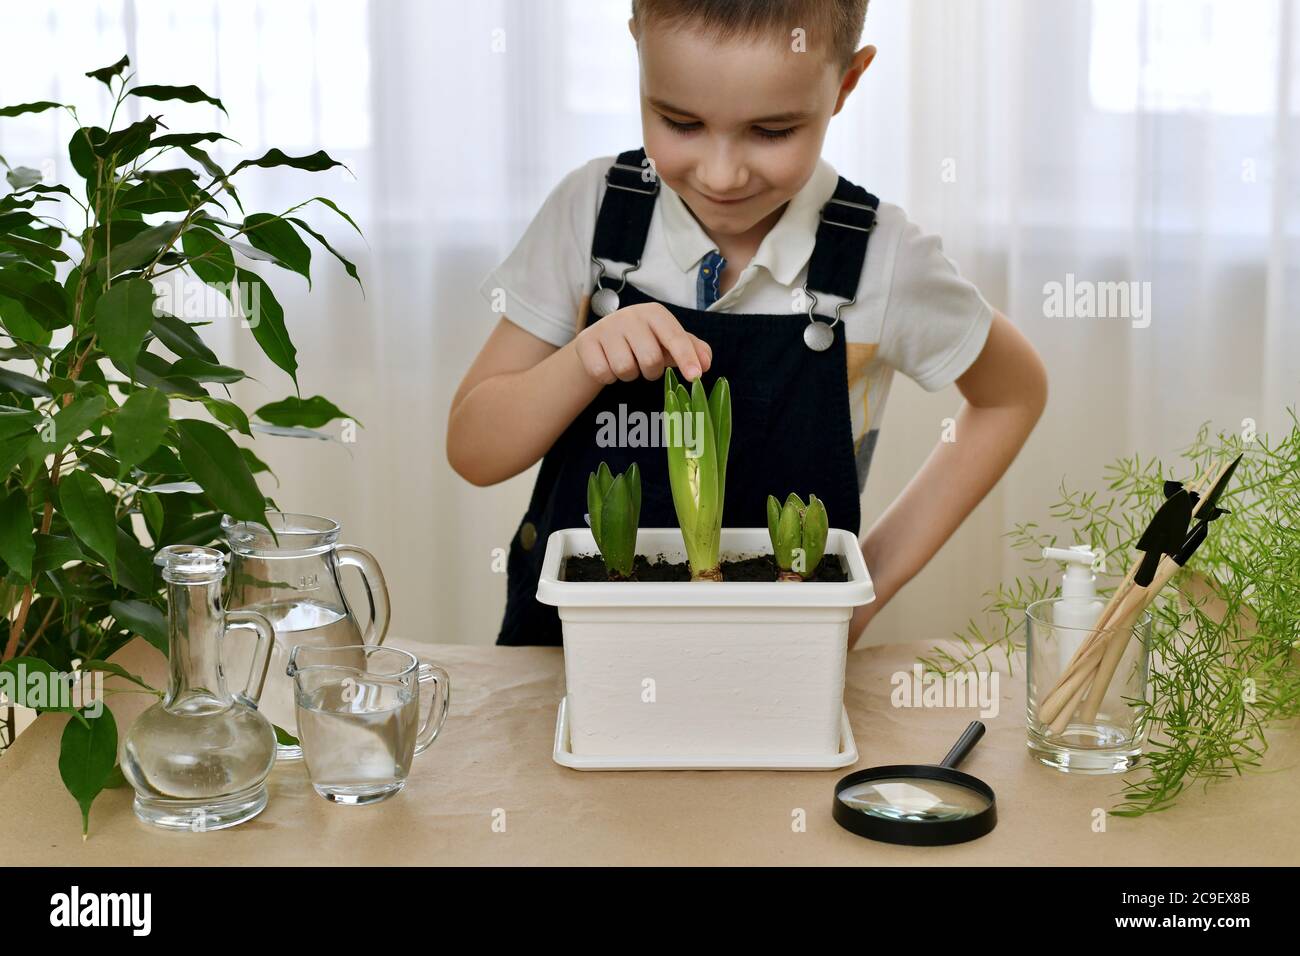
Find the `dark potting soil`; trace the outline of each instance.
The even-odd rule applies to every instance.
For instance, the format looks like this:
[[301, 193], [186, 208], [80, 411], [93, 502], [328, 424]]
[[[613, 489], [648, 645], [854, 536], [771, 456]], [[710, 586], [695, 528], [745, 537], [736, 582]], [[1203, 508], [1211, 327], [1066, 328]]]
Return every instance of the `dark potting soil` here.
[[[722, 561], [721, 566], [723, 581], [773, 582], [777, 580], [777, 566], [772, 555], [755, 556]], [[652, 561], [642, 554], [635, 557], [632, 580], [643, 582], [678, 582], [690, 580], [690, 570], [687, 562], [670, 562], [661, 555]], [[561, 574], [561, 580], [576, 582], [601, 582], [609, 580], [603, 561], [599, 555], [576, 555], [566, 559]], [[841, 558], [837, 555], [825, 555], [810, 581], [836, 583], [850, 580]]]

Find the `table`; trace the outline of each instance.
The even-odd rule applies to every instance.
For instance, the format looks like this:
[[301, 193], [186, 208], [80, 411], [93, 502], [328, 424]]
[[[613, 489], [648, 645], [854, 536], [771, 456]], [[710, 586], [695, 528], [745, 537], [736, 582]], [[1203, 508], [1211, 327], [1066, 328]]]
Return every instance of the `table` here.
[[[1300, 863], [1300, 827], [1295, 798], [1300, 745], [1295, 729], [1274, 732], [1265, 771], [1188, 792], [1172, 810], [1133, 819], [1106, 817], [1097, 811], [1114, 805], [1120, 777], [1070, 777], [1034, 763], [1025, 749], [1023, 678], [1000, 673], [999, 715], [984, 720], [990, 730], [962, 768], [988, 782], [998, 794], [999, 826], [973, 844], [919, 849], [872, 843], [841, 830], [830, 817], [834, 783], [846, 770], [822, 772], [580, 772], [556, 766], [551, 757], [556, 708], [565, 686], [559, 649], [397, 643], [445, 666], [452, 675], [452, 713], [440, 738], [416, 762], [404, 793], [369, 808], [330, 805], [311, 790], [301, 762], [281, 764], [271, 773], [269, 807], [253, 822], [205, 835], [150, 829], [133, 817], [130, 788], [107, 791], [93, 805], [89, 840], [81, 839], [79, 811], [58, 778], [56, 756], [65, 715], [42, 715], [0, 759], [0, 859], [4, 865], [373, 865], [385, 864], [716, 865], [746, 864], [923, 865], [1279, 865]], [[861, 755], [858, 767], [939, 760], [977, 710], [896, 708], [890, 704], [891, 675], [908, 671], [926, 644], [895, 644], [850, 653], [845, 700]], [[152, 646], [136, 639], [113, 659], [163, 687], [166, 660]], [[122, 694], [112, 702], [121, 732], [150, 699]]]

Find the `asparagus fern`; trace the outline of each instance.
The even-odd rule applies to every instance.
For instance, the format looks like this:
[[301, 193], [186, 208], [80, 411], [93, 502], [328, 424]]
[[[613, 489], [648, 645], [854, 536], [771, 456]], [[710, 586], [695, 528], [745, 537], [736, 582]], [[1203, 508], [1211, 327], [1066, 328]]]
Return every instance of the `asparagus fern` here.
[[971, 620], [952, 646], [935, 648], [923, 663], [940, 673], [991, 665], [992, 654], [1004, 655], [1009, 669], [1023, 658], [1023, 607], [1054, 592], [1053, 582], [1040, 550], [1061, 540], [1081, 542], [1112, 557], [1112, 571], [1122, 572], [1149, 515], [1164, 500], [1163, 481], [1203, 473], [1212, 460], [1226, 461], [1244, 452], [1233, 483], [1219, 503], [1230, 511], [1220, 519], [1194, 560], [1175, 577], [1168, 597], [1152, 604], [1152, 663], [1148, 701], [1132, 703], [1146, 709], [1151, 735], [1141, 768], [1125, 780], [1121, 803], [1110, 811], [1113, 815], [1136, 816], [1172, 807], [1186, 789], [1261, 768], [1268, 743], [1265, 731], [1300, 715], [1300, 423], [1291, 409], [1291, 432], [1274, 445], [1264, 436], [1212, 435], [1206, 425], [1172, 468], [1137, 456], [1116, 462], [1105, 470], [1105, 489], [1074, 490], [1062, 485], [1060, 501], [1051, 509], [1052, 530], [1031, 522], [1016, 525], [1006, 536], [1031, 569], [987, 595], [984, 622]]

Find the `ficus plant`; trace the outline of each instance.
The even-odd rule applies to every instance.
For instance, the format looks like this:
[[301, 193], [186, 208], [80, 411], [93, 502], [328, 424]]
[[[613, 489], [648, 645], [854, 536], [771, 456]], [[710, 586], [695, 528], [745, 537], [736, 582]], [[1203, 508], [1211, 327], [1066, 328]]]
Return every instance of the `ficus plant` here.
[[670, 486], [693, 580], [721, 581], [720, 550], [727, 463], [732, 429], [732, 419], [729, 383], [720, 376], [707, 396], [700, 378], [693, 381], [689, 393], [670, 367], [665, 372], [665, 425]]
[[[84, 833], [92, 801], [106, 786], [121, 785], [116, 762], [117, 730], [111, 709], [76, 705], [54, 693], [57, 683], [103, 671], [105, 694], [160, 692], [106, 658], [137, 634], [167, 653], [164, 592], [151, 558], [163, 545], [217, 543], [223, 512], [239, 519], [264, 521], [268, 502], [254, 477], [268, 467], [231, 435], [254, 438], [251, 417], [229, 397], [228, 386], [247, 377], [205, 345], [198, 324], [168, 308], [156, 280], [180, 281], [223, 295], [268, 359], [290, 378], [294, 393], [257, 409], [252, 417], [270, 426], [313, 429], [347, 416], [323, 396], [301, 397], [295, 348], [270, 283], [247, 267], [250, 260], [310, 279], [311, 241], [333, 255], [359, 284], [357, 269], [296, 213], [312, 202], [357, 225], [330, 200], [319, 196], [279, 214], [244, 211], [236, 185], [251, 169], [285, 167], [316, 172], [342, 166], [323, 151], [295, 157], [276, 148], [223, 169], [203, 146], [230, 138], [218, 132], [173, 132], [158, 114], [122, 126], [115, 123], [126, 102], [201, 102], [226, 112], [221, 102], [193, 86], [137, 85], [125, 58], [85, 75], [109, 88], [114, 109], [106, 127], [82, 124], [74, 107], [45, 100], [0, 108], [0, 119], [65, 109], [78, 125], [67, 147], [77, 184], [44, 183], [36, 170], [4, 164], [9, 191], [0, 198], [0, 424], [0, 597], [9, 625], [0, 639], [0, 676], [19, 705], [70, 712], [58, 765], [64, 783], [81, 807]], [[3, 708], [8, 735], [13, 737], [13, 708]]]
[[783, 506], [773, 495], [767, 498], [767, 522], [775, 560], [778, 567], [778, 581], [802, 581], [812, 576], [824, 556], [829, 528], [828, 517], [824, 504], [813, 494], [806, 505], [796, 493], [790, 493]]
[[602, 461], [597, 470], [589, 475], [587, 497], [590, 524], [596, 544], [604, 562], [610, 580], [628, 579], [632, 577], [641, 502], [641, 488], [639, 468], [633, 462], [624, 473], [614, 476], [606, 463]]

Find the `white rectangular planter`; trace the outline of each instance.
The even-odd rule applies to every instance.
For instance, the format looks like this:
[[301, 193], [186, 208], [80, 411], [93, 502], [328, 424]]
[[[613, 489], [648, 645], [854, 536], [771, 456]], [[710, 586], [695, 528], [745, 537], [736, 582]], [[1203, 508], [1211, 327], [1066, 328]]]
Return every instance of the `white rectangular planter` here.
[[[844, 676], [849, 622], [854, 607], [871, 602], [875, 593], [855, 535], [835, 528], [828, 533], [827, 554], [842, 557], [850, 579], [842, 583], [786, 582], [570, 582], [559, 579], [565, 557], [597, 553], [590, 529], [565, 529], [550, 535], [539, 581], [537, 600], [558, 607], [564, 639], [570, 745], [573, 755], [662, 758], [720, 754], [741, 757], [832, 756], [840, 751]], [[674, 529], [639, 529], [636, 553], [676, 561], [686, 560], [681, 533]], [[767, 529], [723, 529], [722, 551], [725, 558], [771, 553]]]

